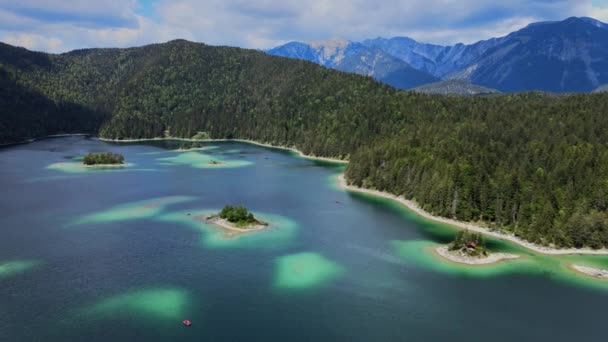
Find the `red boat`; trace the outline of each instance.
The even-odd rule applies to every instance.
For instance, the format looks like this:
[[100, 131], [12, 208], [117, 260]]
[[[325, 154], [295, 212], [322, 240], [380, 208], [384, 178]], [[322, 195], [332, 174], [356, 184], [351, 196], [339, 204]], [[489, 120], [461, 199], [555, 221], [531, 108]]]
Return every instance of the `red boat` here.
[[187, 320], [183, 320], [182, 323], [186, 326], [190, 326], [192, 325], [191, 321]]

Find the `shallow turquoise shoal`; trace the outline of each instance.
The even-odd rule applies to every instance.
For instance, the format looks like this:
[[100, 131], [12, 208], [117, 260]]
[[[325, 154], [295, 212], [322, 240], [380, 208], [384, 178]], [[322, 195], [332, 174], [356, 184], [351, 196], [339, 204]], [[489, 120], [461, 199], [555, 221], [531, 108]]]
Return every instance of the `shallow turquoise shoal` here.
[[99, 223], [105, 223], [140, 219], [153, 217], [163, 211], [169, 205], [191, 201], [195, 199], [195, 197], [187, 196], [169, 196], [122, 204], [111, 208], [102, 210], [98, 212], [92, 213], [78, 219], [74, 224]]
[[161, 221], [181, 224], [191, 228], [200, 233], [202, 246], [217, 248], [278, 248], [287, 246], [293, 241], [297, 234], [298, 224], [294, 221], [286, 217], [279, 215], [253, 211], [256, 218], [269, 223], [269, 227], [265, 229], [257, 231], [241, 233], [228, 230], [205, 222], [202, 218], [211, 215], [218, 213], [220, 209], [205, 209], [203, 210], [183, 211], [173, 212], [161, 215], [157, 218]]
[[41, 262], [34, 260], [13, 260], [9, 261], [0, 261], [0, 280], [5, 278], [9, 278], [14, 276], [31, 270], [41, 265]]
[[[158, 158], [157, 161], [161, 163], [161, 165], [186, 165], [195, 168], [207, 169], [228, 168], [237, 168], [252, 165], [254, 162], [238, 159], [229, 159], [219, 155], [213, 155], [197, 152], [187, 151], [189, 152], [181, 152], [176, 156], [162, 158]], [[220, 164], [213, 164], [214, 161]]]
[[289, 289], [308, 289], [320, 287], [330, 283], [343, 275], [345, 271], [344, 267], [318, 253], [310, 252], [305, 252], [294, 254], [278, 257], [275, 261], [275, 272], [274, 285], [276, 288]]
[[147, 288], [145, 289], [139, 289], [106, 297], [84, 310], [84, 314], [94, 316], [98, 319], [114, 319], [118, 317], [123, 318], [134, 319], [146, 321], [153, 320], [159, 322], [170, 322], [177, 325], [188, 313], [191, 301], [191, 295], [185, 290], [177, 288]]

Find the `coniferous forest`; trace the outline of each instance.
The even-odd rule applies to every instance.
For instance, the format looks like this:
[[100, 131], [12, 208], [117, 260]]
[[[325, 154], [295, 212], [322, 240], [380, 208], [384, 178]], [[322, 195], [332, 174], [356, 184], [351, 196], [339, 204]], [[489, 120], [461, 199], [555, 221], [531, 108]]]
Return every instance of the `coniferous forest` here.
[[513, 232], [529, 241], [571, 247], [608, 247], [608, 93], [562, 96], [532, 93], [469, 97], [429, 95], [398, 91], [366, 77], [327, 69], [307, 62], [271, 56], [257, 51], [226, 47], [214, 47], [180, 40], [136, 48], [79, 50], [59, 55], [45, 54], [0, 44], [0, 144], [60, 133], [92, 133], [107, 138], [191, 137], [202, 131], [212, 138], [240, 138], [296, 147], [309, 154], [350, 159], [345, 175], [352, 184], [388, 191], [414, 200], [431, 213], [467, 221], [482, 221], [497, 229]]

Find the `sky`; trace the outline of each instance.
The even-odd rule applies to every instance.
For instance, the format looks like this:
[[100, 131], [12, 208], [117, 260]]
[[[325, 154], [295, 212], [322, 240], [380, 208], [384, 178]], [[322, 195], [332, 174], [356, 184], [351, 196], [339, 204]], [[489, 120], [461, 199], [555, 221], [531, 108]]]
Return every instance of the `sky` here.
[[424, 42], [448, 45], [458, 43], [470, 43], [493, 37], [503, 36], [532, 22], [565, 19], [572, 16], [588, 16], [608, 23], [608, 0], [331, 0], [72, 0], [0, 0], [0, 41], [34, 50], [58, 53], [80, 48], [103, 47], [127, 47], [168, 41], [179, 38], [215, 45], [226, 45], [262, 49], [274, 47], [290, 41], [306, 41], [342, 37], [355, 41], [378, 37], [406, 36]]

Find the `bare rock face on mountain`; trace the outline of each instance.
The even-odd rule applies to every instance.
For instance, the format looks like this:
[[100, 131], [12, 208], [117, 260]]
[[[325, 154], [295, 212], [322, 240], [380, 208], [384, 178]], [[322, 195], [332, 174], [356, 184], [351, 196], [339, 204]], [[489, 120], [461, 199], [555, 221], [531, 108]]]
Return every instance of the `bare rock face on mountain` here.
[[410, 89], [425, 84], [435, 82], [438, 78], [412, 67], [406, 62], [378, 48], [367, 46], [340, 38], [330, 40], [314, 41], [306, 43], [294, 42], [266, 51], [272, 55], [302, 59], [324, 66], [347, 72], [351, 72], [372, 77], [380, 81], [400, 89]]
[[[467, 45], [459, 44], [448, 46], [421, 43], [406, 37], [368, 39], [359, 44], [343, 40], [329, 41], [319, 44], [291, 43], [267, 52], [283, 56], [304, 59], [341, 70], [366, 74], [386, 83], [407, 89], [409, 85], [424, 81], [425, 77], [412, 71], [408, 67], [440, 79], [459, 79], [504, 92], [537, 91], [561, 93], [568, 92], [590, 92], [608, 81], [608, 25], [594, 19], [572, 17], [563, 21], [535, 23], [504, 37], [490, 39]], [[404, 70], [389, 77], [390, 70]], [[399, 61], [406, 63], [400, 67]]]

